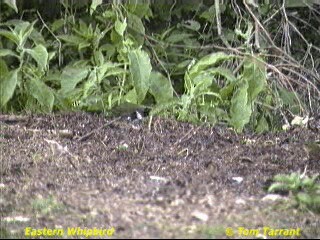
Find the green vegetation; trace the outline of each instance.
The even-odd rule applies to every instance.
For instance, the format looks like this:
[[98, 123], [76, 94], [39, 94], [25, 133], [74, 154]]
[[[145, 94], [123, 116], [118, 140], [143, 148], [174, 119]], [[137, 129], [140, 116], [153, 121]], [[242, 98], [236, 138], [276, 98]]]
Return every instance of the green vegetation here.
[[[31, 111], [48, 113], [54, 111], [66, 110], [70, 111], [79, 110], [109, 113], [111, 109], [125, 103], [151, 107], [151, 115], [174, 116], [179, 120], [197, 122], [205, 121], [211, 123], [224, 122], [240, 132], [246, 127], [257, 132], [263, 132], [278, 129], [295, 115], [303, 116], [313, 114], [319, 107], [319, 77], [316, 71], [320, 65], [320, 33], [313, 28], [320, 23], [318, 12], [310, 5], [307, 9], [300, 2], [288, 1], [286, 8], [269, 1], [257, 5], [250, 1], [239, 3], [212, 1], [200, 1], [188, 4], [174, 2], [170, 3], [145, 1], [78, 1], [52, 1], [51, 10], [41, 8], [37, 11], [37, 0], [28, 2], [7, 0], [1, 2], [0, 25], [0, 107], [2, 112]], [[318, 16], [307, 22], [310, 14]]]
[[38, 198], [33, 200], [31, 205], [35, 212], [40, 215], [49, 215], [54, 213], [55, 212], [63, 210], [64, 207], [63, 204], [57, 202], [57, 200], [52, 196], [50, 196], [46, 198]]
[[310, 177], [305, 176], [298, 173], [292, 173], [289, 175], [278, 175], [274, 177], [275, 183], [270, 186], [268, 190], [270, 192], [288, 192], [294, 199], [298, 207], [305, 208], [320, 213], [320, 185], [317, 180], [320, 175], [316, 175], [310, 178]]

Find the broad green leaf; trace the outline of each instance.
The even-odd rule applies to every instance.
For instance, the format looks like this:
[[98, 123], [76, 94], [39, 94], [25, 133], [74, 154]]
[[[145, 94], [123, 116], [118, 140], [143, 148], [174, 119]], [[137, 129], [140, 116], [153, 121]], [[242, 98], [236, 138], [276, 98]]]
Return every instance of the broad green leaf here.
[[65, 22], [65, 20], [61, 18], [56, 20], [51, 24], [51, 28], [49, 28], [53, 31], [51, 32], [56, 32], [54, 31], [58, 30], [64, 26]]
[[[198, 39], [194, 38], [187, 38], [183, 40], [183, 43], [188, 46], [192, 46], [192, 48], [199, 47], [200, 49], [201, 45], [202, 44], [200, 44]], [[191, 48], [187, 48], [188, 50]]]
[[193, 79], [193, 80], [194, 85], [195, 83], [194, 94], [200, 94], [205, 92], [208, 91], [210, 86], [212, 85], [213, 79], [214, 76], [208, 72], [203, 71]]
[[88, 76], [89, 71], [87, 68], [75, 67], [71, 67], [66, 67], [62, 73], [61, 76], [61, 90], [62, 94], [66, 94], [66, 93], [70, 92], [75, 89], [76, 85]]
[[265, 89], [267, 82], [266, 83], [267, 77], [266, 69], [263, 63], [252, 57], [249, 57], [245, 59], [244, 63], [243, 78], [249, 83], [248, 92], [249, 101], [253, 102], [257, 97], [260, 92]]
[[152, 68], [150, 61], [150, 59], [147, 53], [141, 50], [133, 50], [129, 52], [130, 70], [131, 77], [137, 94], [137, 100], [139, 104], [143, 101], [150, 86], [150, 76]]
[[113, 46], [122, 46], [123, 44], [123, 38], [113, 29], [111, 32], [110, 37], [111, 41], [113, 44]]
[[80, 18], [79, 21], [79, 27], [77, 28], [73, 28], [73, 31], [78, 35], [84, 38], [85, 39], [87, 39], [91, 37], [93, 32], [92, 26], [90, 23], [89, 25]]
[[30, 35], [34, 29], [33, 27], [37, 20], [35, 20], [35, 21], [31, 23], [27, 22], [23, 22], [15, 26], [15, 27], [14, 31], [18, 34], [19, 38], [19, 47], [22, 48], [25, 44]]
[[235, 82], [233, 82], [225, 86], [221, 89], [220, 89], [219, 93], [220, 93], [222, 99], [225, 100], [230, 99], [232, 97], [236, 83], [235, 85]]
[[8, 26], [13, 26], [13, 27], [21, 23], [25, 22], [25, 21], [18, 19], [13, 19], [9, 20], [5, 21], [7, 22], [2, 22], [1, 25]]
[[241, 83], [240, 83], [231, 100], [230, 113], [230, 124], [239, 132], [241, 132], [246, 124], [249, 122], [251, 115], [252, 112], [251, 105], [248, 98], [248, 88], [249, 86], [247, 81], [241, 79]]
[[135, 90], [136, 89], [131, 89], [133, 90], [128, 91], [128, 93], [123, 97], [124, 101], [129, 103], [138, 104], [137, 98], [137, 94]]
[[29, 54], [30, 54], [33, 59], [37, 62], [39, 68], [43, 71], [44, 71], [47, 69], [48, 61], [48, 53], [46, 48], [42, 45], [37, 45], [35, 48], [31, 49], [26, 49], [25, 51]]
[[105, 63], [100, 66], [99, 65], [98, 72], [98, 79], [102, 80], [102, 79], [112, 75], [114, 76], [119, 75], [125, 73], [125, 70], [122, 68], [120, 68], [121, 64], [117, 63], [109, 62], [105, 62]]
[[68, 43], [70, 43], [70, 45], [77, 46], [83, 43], [86, 43], [86, 40], [81, 37], [80, 37], [73, 35], [59, 35], [58, 38]]
[[268, 192], [271, 193], [276, 191], [280, 191], [283, 190], [281, 191], [285, 190], [289, 190], [287, 188], [287, 184], [276, 182], [278, 183], [274, 183], [268, 188]]
[[94, 52], [94, 61], [95, 65], [100, 66], [104, 64], [104, 57], [100, 49], [95, 51]]
[[122, 22], [117, 19], [115, 23], [115, 31], [121, 36], [123, 36], [124, 32], [126, 30], [127, 24], [125, 19], [124, 22]]
[[200, 59], [196, 64], [192, 66], [188, 74], [189, 74], [190, 78], [192, 79], [203, 70], [210, 66], [214, 66], [216, 64], [221, 62], [222, 61], [228, 60], [234, 58], [234, 56], [233, 55], [229, 55], [225, 53], [221, 52], [216, 52], [218, 53], [213, 53], [209, 55], [207, 55]]
[[102, 17], [109, 20], [111, 19], [115, 19], [116, 17], [116, 12], [111, 10], [106, 10], [102, 13]]
[[100, 45], [102, 38], [103, 40], [105, 36], [109, 30], [110, 30], [112, 29], [106, 30], [101, 31], [98, 26], [97, 26], [94, 31], [93, 35], [91, 39], [93, 40], [91, 41], [93, 49], [99, 49], [100, 51], [104, 51], [101, 49], [100, 50], [101, 43]]
[[11, 56], [13, 56], [19, 59], [19, 56], [13, 51], [9, 49], [0, 49], [0, 57]]
[[2, 75], [3, 76], [7, 74], [9, 70], [8, 69], [6, 62], [2, 59], [0, 57], [0, 79]]
[[16, 87], [18, 80], [18, 69], [11, 71], [6, 73], [5, 75], [1, 75], [0, 78], [0, 106], [3, 106], [7, 104], [7, 103], [12, 97], [16, 88]]
[[300, 202], [307, 205], [312, 205], [312, 204], [316, 198], [316, 194], [315, 196], [310, 196], [312, 195], [303, 192], [299, 192], [296, 196], [296, 197], [298, 200]]
[[126, 10], [127, 8], [129, 12], [136, 15], [140, 18], [142, 18], [146, 16], [149, 12], [150, 11], [149, 4], [150, 6], [150, 1], [146, 0], [138, 0], [140, 1], [133, 0], [129, 0], [127, 4], [126, 5]]
[[80, 43], [78, 46], [78, 50], [80, 50], [88, 47], [92, 44], [88, 42], [82, 42], [84, 43]]
[[168, 79], [160, 73], [158, 72], [152, 72], [150, 76], [150, 92], [154, 97], [157, 103], [159, 104], [170, 101], [172, 99], [173, 95], [173, 89], [172, 85]]
[[38, 45], [43, 44], [41, 45], [46, 45], [46, 41], [40, 32], [35, 29], [31, 32], [31, 33], [29, 37], [35, 44], [36, 45]]
[[113, 55], [114, 55], [116, 51], [116, 47], [112, 44], [106, 43], [108, 44], [104, 44], [99, 47], [100, 50], [105, 53], [106, 58], [110, 60]]
[[193, 60], [185, 60], [181, 62], [176, 65], [174, 69], [175, 71], [178, 70], [182, 70], [184, 71], [191, 62]]
[[13, 42], [18, 46], [20, 41], [19, 36], [14, 32], [9, 31], [1, 29], [0, 30], [0, 36], [3, 36], [7, 38]]
[[102, 4], [102, 0], [91, 0], [90, 13], [91, 16], [92, 14], [96, 9], [97, 7], [98, 6]]
[[41, 80], [32, 78], [28, 83], [28, 86], [30, 94], [43, 106], [46, 112], [51, 112], [53, 107], [54, 99], [54, 97], [53, 90], [49, 87], [43, 82]]
[[265, 117], [262, 115], [259, 119], [257, 125], [255, 129], [257, 133], [261, 133], [269, 131], [269, 125]]
[[82, 98], [84, 99], [91, 95], [92, 91], [97, 88], [97, 68], [93, 69], [95, 70], [90, 71], [88, 78], [86, 80], [82, 86], [83, 94]]
[[235, 82], [237, 79], [232, 72], [232, 71], [226, 68], [221, 67], [218, 67], [210, 69], [206, 70], [214, 74], [219, 75], [226, 78], [227, 82]]
[[56, 54], [56, 52], [54, 51], [50, 52], [48, 54], [48, 62], [53, 59]]
[[143, 45], [144, 41], [145, 30], [144, 25], [139, 17], [134, 14], [128, 13], [128, 32], [129, 32], [131, 36], [133, 36], [140, 46]]
[[118, 76], [125, 73], [125, 70], [122, 68], [120, 68], [121, 64], [118, 64], [110, 62], [107, 62], [100, 66], [99, 65], [98, 72], [98, 77], [99, 81], [103, 80], [103, 78], [105, 78], [109, 76]]
[[200, 18], [204, 18], [206, 20], [210, 22], [214, 22], [216, 19], [215, 14], [216, 16], [216, 12], [215, 7], [213, 4], [210, 8], [203, 12], [200, 16]]
[[4, 4], [5, 3], [10, 7], [17, 13], [18, 13], [18, 9], [16, 5], [16, 0], [4, 0]]

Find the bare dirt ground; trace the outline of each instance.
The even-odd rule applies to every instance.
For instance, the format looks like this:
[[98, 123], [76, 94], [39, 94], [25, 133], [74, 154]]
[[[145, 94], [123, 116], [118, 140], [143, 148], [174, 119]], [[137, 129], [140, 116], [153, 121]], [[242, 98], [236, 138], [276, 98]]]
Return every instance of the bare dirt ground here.
[[[1, 165], [0, 197], [1, 237], [24, 237], [26, 228], [39, 229], [66, 229], [70, 227], [115, 229], [112, 238], [223, 238], [246, 237], [240, 233], [240, 228], [258, 229], [262, 238], [264, 227], [292, 229], [301, 228], [301, 234], [298, 238], [320, 238], [320, 214], [294, 207], [287, 196], [282, 196], [282, 200], [266, 200], [267, 190], [274, 175], [281, 173], [285, 174], [298, 171], [302, 173], [307, 165], [307, 174], [311, 176], [320, 172], [320, 159], [309, 158], [302, 146], [304, 142], [319, 140], [319, 128], [298, 128], [282, 133], [260, 135], [246, 134], [238, 135], [231, 130], [223, 127], [196, 126], [191, 124], [156, 118], [148, 125], [148, 119], [138, 122], [130, 122], [124, 119], [111, 120], [99, 115], [80, 113], [47, 116], [33, 115], [0, 119], [1, 129], [0, 137]], [[234, 230], [234, 235], [228, 237], [225, 232], [228, 227]]]

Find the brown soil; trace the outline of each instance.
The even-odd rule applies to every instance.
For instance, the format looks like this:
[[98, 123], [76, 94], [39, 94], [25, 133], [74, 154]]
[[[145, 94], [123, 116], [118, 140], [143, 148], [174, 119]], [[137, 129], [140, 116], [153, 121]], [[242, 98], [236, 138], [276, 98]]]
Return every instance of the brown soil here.
[[[115, 229], [113, 238], [227, 238], [225, 231], [227, 227], [233, 228], [235, 237], [240, 237], [240, 226], [248, 230], [259, 229], [261, 235], [263, 227], [277, 228], [301, 228], [301, 236], [296, 238], [320, 238], [320, 215], [293, 205], [288, 196], [283, 196], [282, 200], [263, 200], [274, 176], [279, 173], [286, 174], [299, 171], [303, 172], [307, 165], [307, 175], [311, 176], [320, 172], [320, 160], [306, 154], [302, 143], [319, 139], [319, 128], [297, 128], [286, 132], [261, 135], [245, 134], [238, 135], [228, 128], [201, 126], [156, 118], [149, 124], [147, 119], [141, 122], [130, 122], [124, 119], [111, 120], [99, 115], [79, 113], [46, 116], [0, 117], [1, 130], [0, 137], [1, 156], [0, 185], [1, 237], [23, 237], [27, 226], [36, 229], [47, 227], [51, 229], [59, 228], [66, 229], [70, 227]], [[243, 182], [237, 182], [234, 177], [243, 177]], [[23, 217], [25, 221], [19, 221], [18, 216]]]

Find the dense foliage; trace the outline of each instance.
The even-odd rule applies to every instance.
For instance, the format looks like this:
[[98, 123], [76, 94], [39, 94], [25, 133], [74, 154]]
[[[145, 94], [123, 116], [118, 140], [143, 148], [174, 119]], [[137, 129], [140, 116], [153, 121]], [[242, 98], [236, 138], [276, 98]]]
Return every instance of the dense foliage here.
[[127, 102], [139, 106], [151, 108], [150, 115], [159, 114], [165, 116], [173, 116], [180, 120], [197, 122], [226, 123], [241, 132], [245, 127], [260, 132], [278, 129], [285, 123], [288, 127], [295, 116], [307, 117], [319, 113], [320, 85], [320, 28], [320, 12], [319, 5], [302, 5], [293, 1], [286, 5], [267, 1], [257, 4], [253, 1], [190, 1], [182, 3], [178, 1], [98, 1], [53, 1], [45, 7], [40, 1], [18, 1], [6, 0], [1, 2], [0, 45], [0, 105], [2, 112], [25, 111], [49, 112], [64, 110], [81, 110], [108, 113], [112, 108]]

